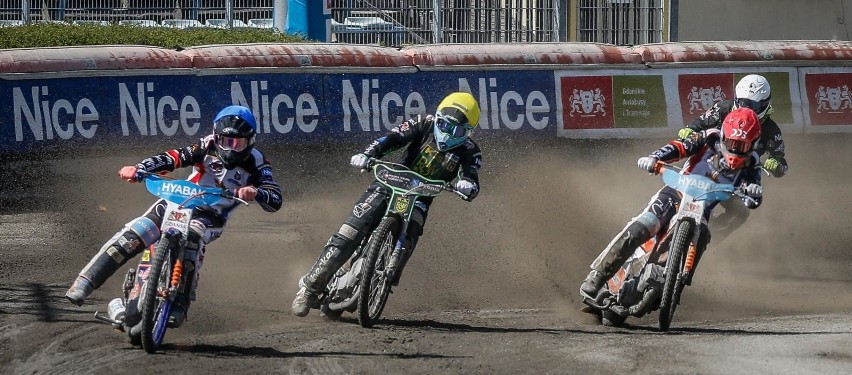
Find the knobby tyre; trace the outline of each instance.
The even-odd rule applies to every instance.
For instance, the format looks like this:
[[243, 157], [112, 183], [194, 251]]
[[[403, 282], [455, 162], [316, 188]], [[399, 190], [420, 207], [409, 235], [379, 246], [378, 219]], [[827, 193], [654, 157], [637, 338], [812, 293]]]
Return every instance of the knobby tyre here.
[[683, 286], [683, 278], [679, 276], [682, 272], [684, 263], [684, 256], [689, 246], [694, 230], [694, 223], [690, 221], [682, 221], [677, 224], [666, 262], [665, 282], [660, 306], [658, 320], [660, 331], [667, 331], [673, 319], [674, 313], [676, 309]]
[[142, 346], [147, 353], [154, 353], [159, 347], [165, 333], [168, 317], [169, 299], [158, 296], [158, 290], [167, 290], [171, 272], [171, 242], [169, 236], [163, 235], [155, 250], [155, 257], [149, 269], [150, 271], [142, 292], [144, 303], [141, 309], [142, 319], [140, 323], [142, 325], [141, 336]]
[[389, 294], [391, 281], [384, 272], [399, 233], [400, 223], [399, 218], [395, 216], [388, 216], [383, 219], [372, 235], [368, 243], [361, 275], [361, 284], [357, 311], [359, 322], [362, 327], [368, 328], [373, 326], [378, 320], [387, 301]]

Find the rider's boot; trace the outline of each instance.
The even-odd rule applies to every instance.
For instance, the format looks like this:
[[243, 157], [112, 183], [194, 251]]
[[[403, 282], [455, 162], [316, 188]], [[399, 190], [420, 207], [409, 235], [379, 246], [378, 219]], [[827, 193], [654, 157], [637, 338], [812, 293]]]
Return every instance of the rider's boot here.
[[292, 303], [291, 309], [293, 314], [300, 317], [307, 316], [311, 308], [319, 308], [320, 304], [319, 297], [334, 274], [346, 261], [348, 258], [338, 247], [328, 244], [308, 273], [299, 279], [299, 289]]
[[185, 321], [187, 317], [189, 307], [191, 302], [189, 296], [185, 293], [179, 293], [175, 298], [175, 299], [170, 312], [168, 322], [168, 328], [177, 328], [181, 326]]
[[187, 237], [185, 248], [187, 260], [183, 266], [184, 278], [184, 287], [180, 290], [176, 296], [169, 315], [168, 328], [177, 328], [181, 326], [187, 318], [188, 312], [191, 302], [195, 300], [195, 295], [198, 283], [200, 271], [204, 257], [204, 252], [206, 248], [202, 240], [202, 235], [195, 230], [191, 230]]
[[594, 300], [603, 286], [615, 273], [620, 266], [629, 258], [636, 248], [651, 238], [658, 226], [658, 221], [654, 215], [646, 212], [635, 220], [631, 221], [610, 243], [591, 265], [592, 270], [586, 277], [580, 287], [580, 294], [585, 298]]
[[143, 249], [159, 238], [159, 229], [149, 218], [141, 217], [132, 221], [105, 243], [99, 251], [83, 269], [67, 291], [65, 297], [74, 305], [81, 306], [89, 295], [98, 288], [122, 266], [130, 259], [142, 252]]

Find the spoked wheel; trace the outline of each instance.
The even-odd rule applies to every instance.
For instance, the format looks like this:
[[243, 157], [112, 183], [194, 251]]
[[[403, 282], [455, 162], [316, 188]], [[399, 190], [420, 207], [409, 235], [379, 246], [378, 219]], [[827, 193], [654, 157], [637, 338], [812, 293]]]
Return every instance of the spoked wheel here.
[[164, 235], [155, 249], [155, 257], [149, 268], [150, 272], [142, 290], [142, 297], [144, 301], [141, 310], [141, 345], [147, 353], [153, 353], [158, 349], [164, 338], [172, 303], [167, 292], [172, 271], [171, 252], [171, 236]]
[[395, 242], [399, 232], [400, 225], [399, 218], [392, 216], [384, 217], [368, 243], [361, 275], [361, 286], [359, 291], [358, 312], [359, 323], [366, 328], [372, 327], [378, 321], [389, 296], [391, 284], [390, 276], [385, 271], [387, 263], [394, 248]]
[[693, 222], [689, 221], [681, 221], [677, 225], [671, 245], [668, 254], [666, 264], [665, 279], [659, 312], [658, 323], [661, 331], [667, 331], [671, 323], [684, 286], [684, 278], [681, 274], [684, 266], [685, 255], [691, 240], [695, 226]]

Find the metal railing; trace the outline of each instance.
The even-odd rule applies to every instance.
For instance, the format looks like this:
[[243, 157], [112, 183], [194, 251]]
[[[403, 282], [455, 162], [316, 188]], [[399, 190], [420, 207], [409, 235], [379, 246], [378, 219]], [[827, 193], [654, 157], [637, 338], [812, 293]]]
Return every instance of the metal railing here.
[[561, 12], [558, 4], [568, 4], [564, 0], [337, 0], [332, 0], [332, 42], [393, 45], [432, 43], [497, 43], [552, 42], [562, 40], [560, 30], [567, 28], [563, 14], [567, 14], [563, 5]]
[[260, 27], [271, 27], [273, 0], [2, 0], [0, 4], [0, 22], [5, 21], [6, 24], [15, 24], [15, 21], [25, 22], [116, 23], [133, 24], [142, 26], [193, 27]]
[[577, 41], [607, 43], [622, 45], [632, 45], [663, 42], [665, 37], [663, 31], [666, 24], [664, 17], [664, 6], [665, 0], [579, 0], [577, 8]]
[[[665, 8], [670, 0], [570, 0], [572, 8], [568, 9], [569, 0], [331, 0], [331, 42], [396, 46], [431, 43], [519, 43], [568, 41], [568, 16], [571, 15], [572, 39], [576, 41], [632, 45], [665, 41]], [[274, 0], [0, 0], [0, 26], [31, 22], [59, 21], [75, 23], [130, 23], [143, 26], [194, 27], [272, 27]]]

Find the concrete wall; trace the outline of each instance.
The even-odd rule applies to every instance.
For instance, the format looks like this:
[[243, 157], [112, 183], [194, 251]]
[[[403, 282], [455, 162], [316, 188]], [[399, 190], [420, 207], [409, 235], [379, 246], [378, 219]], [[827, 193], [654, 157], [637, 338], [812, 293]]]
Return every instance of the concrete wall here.
[[850, 31], [852, 19], [852, 0], [715, 0], [711, 1], [689, 0], [679, 0], [679, 41], [743, 40], [850, 40]]

